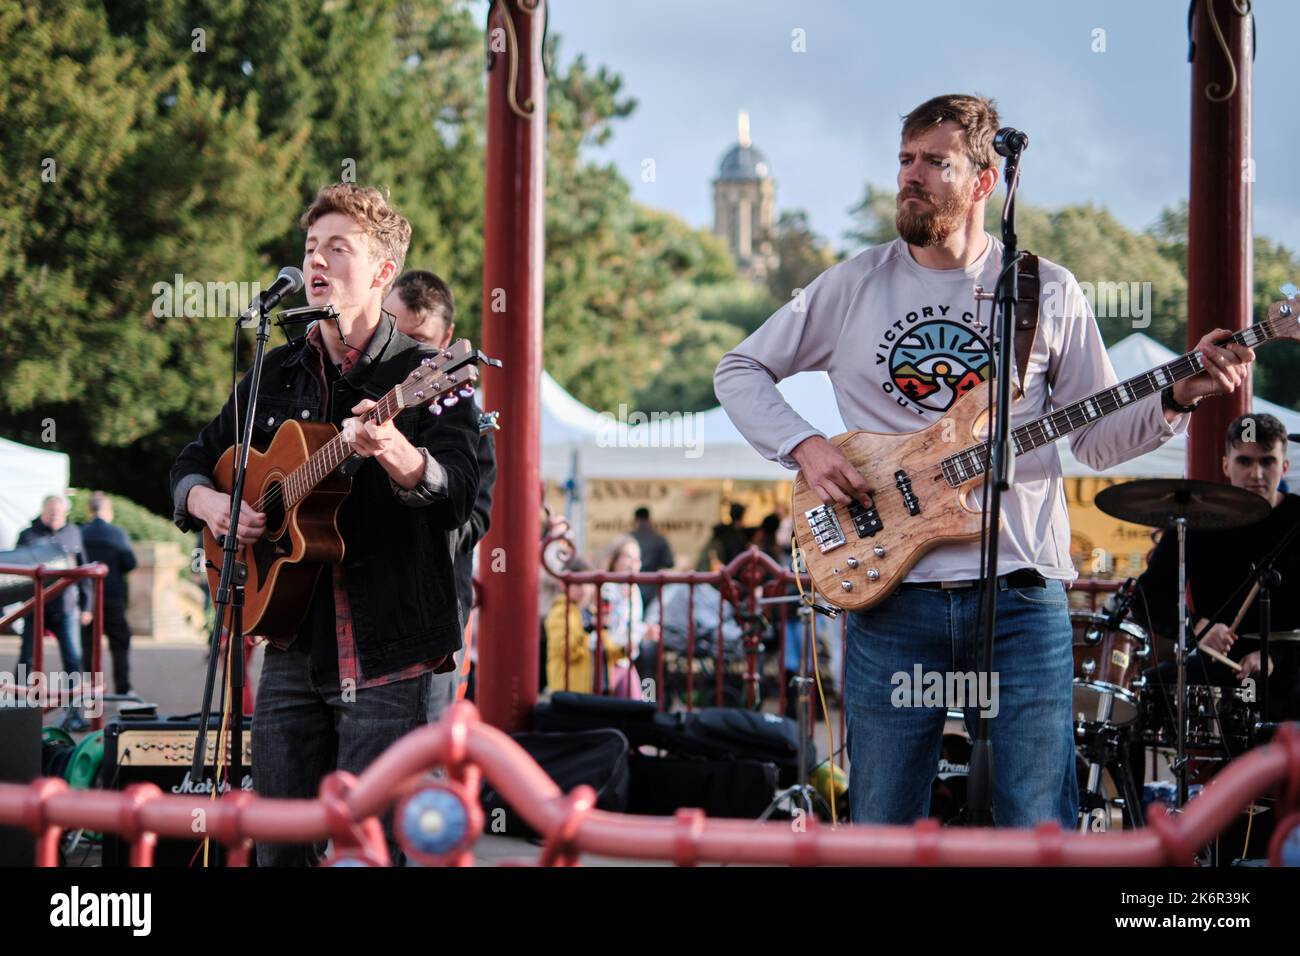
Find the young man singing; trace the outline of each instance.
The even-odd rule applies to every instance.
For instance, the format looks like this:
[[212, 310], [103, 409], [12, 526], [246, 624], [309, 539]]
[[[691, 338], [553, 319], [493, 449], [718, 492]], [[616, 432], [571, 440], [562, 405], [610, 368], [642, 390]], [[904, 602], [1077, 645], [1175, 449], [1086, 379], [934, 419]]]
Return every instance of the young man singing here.
[[[376, 189], [341, 183], [321, 190], [300, 221], [305, 234], [303, 266], [308, 304], [335, 306], [338, 320], [314, 325], [300, 342], [270, 350], [265, 359], [252, 442], [263, 448], [286, 418], [338, 425], [354, 454], [340, 469], [352, 475], [352, 489], [339, 510], [337, 525], [345, 546], [342, 563], [322, 570], [297, 634], [289, 641], [266, 645], [252, 732], [254, 787], [262, 797], [314, 798], [323, 777], [338, 769], [358, 774], [395, 741], [424, 722], [431, 674], [452, 668], [463, 625], [454, 585], [451, 536], [468, 520], [478, 488], [473, 403], [461, 402], [435, 418], [426, 408], [407, 409], [382, 427], [358, 418], [427, 356], [381, 307], [385, 292], [401, 270], [410, 238], [410, 225]], [[229, 496], [215, 491], [210, 474], [220, 455], [234, 442], [235, 397], [180, 455], [171, 473], [176, 523], [187, 532], [205, 523], [215, 536], [227, 532]], [[318, 861], [321, 847], [258, 843], [259, 865], [306, 865]], [[245, 501], [236, 535], [245, 544], [266, 532], [266, 516]], [[237, 389], [238, 409], [248, 402], [248, 378]], [[391, 854], [397, 852], [387, 820]]]

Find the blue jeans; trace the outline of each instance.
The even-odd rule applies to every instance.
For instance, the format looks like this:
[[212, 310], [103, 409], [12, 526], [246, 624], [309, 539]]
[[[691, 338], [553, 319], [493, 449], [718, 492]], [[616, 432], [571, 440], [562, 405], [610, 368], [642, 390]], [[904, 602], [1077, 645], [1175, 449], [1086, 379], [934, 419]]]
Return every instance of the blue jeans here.
[[[265, 651], [251, 733], [253, 783], [259, 797], [310, 799], [317, 797], [322, 778], [339, 769], [359, 776], [387, 747], [426, 722], [431, 674], [370, 688], [357, 689], [345, 700], [337, 686], [319, 687], [311, 679], [310, 653], [294, 645], [282, 651], [268, 644]], [[258, 843], [256, 849], [259, 867], [315, 865], [323, 858], [324, 845]], [[403, 856], [393, 834], [391, 810], [382, 820], [392, 862], [398, 866]]]
[[[949, 590], [902, 587], [873, 610], [851, 613], [847, 624], [845, 701], [850, 759], [850, 797], [853, 822], [908, 824], [929, 813], [930, 788], [936, 775], [948, 702], [976, 703], [969, 695], [963, 702], [929, 698], [922, 693], [907, 693], [924, 674], [974, 673], [982, 665], [976, 626], [980, 587]], [[1071, 708], [1073, 670], [1072, 635], [1063, 584], [1048, 580], [1046, 587], [999, 590], [993, 666], [997, 683], [989, 682], [977, 705], [965, 707], [966, 726], [972, 737], [981, 707], [996, 704], [996, 716], [989, 722], [993, 761], [993, 816], [998, 826], [1023, 827], [1054, 819], [1068, 829], [1075, 826], [1078, 800]]]
[[[77, 616], [64, 613], [51, 613], [47, 608], [44, 620], [46, 629], [53, 632], [57, 638], [64, 672], [71, 674], [81, 674], [80, 634], [79, 620]], [[24, 630], [21, 638], [19, 662], [30, 671], [32, 665], [34, 652], [34, 618], [30, 616], [25, 619]], [[48, 655], [43, 662], [45, 671], [51, 670]]]

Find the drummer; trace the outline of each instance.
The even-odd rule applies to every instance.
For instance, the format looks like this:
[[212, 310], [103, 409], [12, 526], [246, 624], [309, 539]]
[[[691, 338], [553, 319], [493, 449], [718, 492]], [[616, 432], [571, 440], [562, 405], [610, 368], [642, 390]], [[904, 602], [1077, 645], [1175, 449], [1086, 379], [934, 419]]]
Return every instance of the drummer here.
[[[1278, 490], [1289, 465], [1286, 454], [1287, 430], [1279, 419], [1269, 414], [1247, 413], [1229, 424], [1222, 468], [1231, 485], [1263, 496], [1274, 508], [1268, 517], [1257, 523], [1236, 529], [1186, 532], [1187, 583], [1190, 594], [1188, 619], [1194, 624], [1189, 640], [1208, 624], [1206, 615], [1219, 614], [1201, 643], [1241, 665], [1239, 672], [1195, 649], [1188, 656], [1187, 683], [1231, 688], [1248, 679], [1261, 680], [1259, 633], [1258, 599], [1252, 599], [1236, 631], [1229, 629], [1249, 591], [1245, 589], [1223, 608], [1250, 571], [1300, 519], [1300, 496]], [[1140, 622], [1146, 616], [1149, 631], [1174, 640], [1177, 634], [1178, 543], [1176, 534], [1166, 532], [1152, 553], [1147, 570], [1139, 577], [1133, 615]], [[1297, 685], [1297, 643], [1280, 640], [1270, 644], [1269, 719], [1282, 720], [1300, 717], [1300, 689]], [[1282, 585], [1272, 590], [1270, 636], [1277, 637], [1300, 626], [1300, 545], [1300, 538], [1275, 563]], [[1163, 712], [1173, 712], [1177, 685], [1177, 662], [1170, 660], [1147, 672], [1147, 689]]]

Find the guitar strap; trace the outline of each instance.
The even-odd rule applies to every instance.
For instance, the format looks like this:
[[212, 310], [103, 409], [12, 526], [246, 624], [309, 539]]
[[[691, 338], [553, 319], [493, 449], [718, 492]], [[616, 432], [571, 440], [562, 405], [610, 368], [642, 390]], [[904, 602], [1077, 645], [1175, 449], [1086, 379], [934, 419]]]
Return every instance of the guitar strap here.
[[1019, 264], [1015, 327], [1015, 355], [1017, 374], [1017, 398], [1023, 397], [1025, 377], [1038, 326], [1040, 303], [1039, 257], [1026, 251]]

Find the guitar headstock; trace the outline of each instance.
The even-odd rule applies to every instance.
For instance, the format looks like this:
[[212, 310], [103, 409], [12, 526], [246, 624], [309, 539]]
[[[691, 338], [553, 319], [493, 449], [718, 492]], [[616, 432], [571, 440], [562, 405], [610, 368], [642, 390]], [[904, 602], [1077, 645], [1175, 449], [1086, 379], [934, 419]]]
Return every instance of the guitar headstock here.
[[1274, 303], [1268, 309], [1268, 320], [1273, 324], [1275, 336], [1300, 339], [1300, 290], [1292, 283], [1286, 283], [1281, 288], [1281, 292], [1287, 297]]
[[441, 414], [444, 408], [454, 406], [463, 398], [471, 398], [474, 394], [473, 384], [478, 380], [478, 363], [500, 366], [500, 362], [489, 358], [473, 348], [467, 339], [460, 339], [447, 348], [425, 358], [421, 362], [396, 389], [399, 408], [429, 406], [432, 413]]

